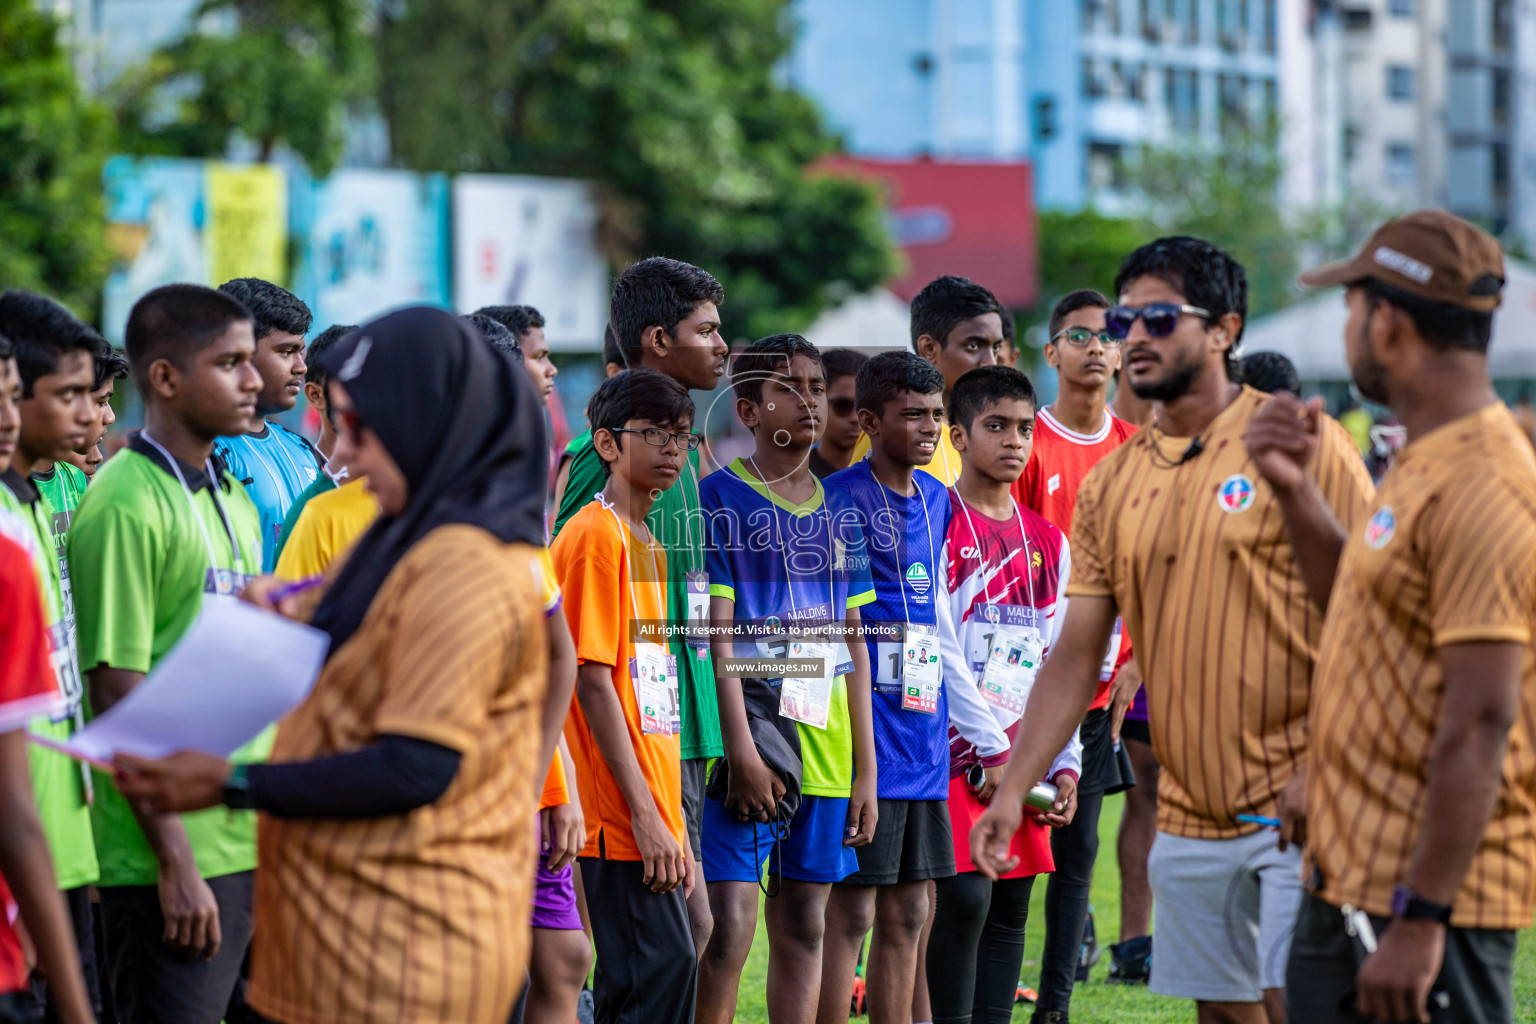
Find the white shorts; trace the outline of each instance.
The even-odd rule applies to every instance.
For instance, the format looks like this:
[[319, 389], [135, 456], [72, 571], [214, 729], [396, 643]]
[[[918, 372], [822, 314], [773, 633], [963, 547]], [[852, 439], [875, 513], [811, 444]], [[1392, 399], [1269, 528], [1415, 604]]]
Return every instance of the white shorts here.
[[1283, 989], [1291, 939], [1302, 898], [1300, 849], [1293, 845], [1283, 854], [1276, 847], [1276, 834], [1267, 829], [1234, 839], [1190, 839], [1159, 832], [1149, 855], [1148, 872], [1154, 899], [1155, 948], [1149, 990], [1158, 994], [1211, 1002], [1259, 1002], [1264, 989]]

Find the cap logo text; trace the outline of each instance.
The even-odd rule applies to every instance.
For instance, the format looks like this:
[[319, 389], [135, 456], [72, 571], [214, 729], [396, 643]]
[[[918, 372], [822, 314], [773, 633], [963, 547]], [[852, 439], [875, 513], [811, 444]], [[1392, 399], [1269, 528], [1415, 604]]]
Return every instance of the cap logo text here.
[[1432, 279], [1433, 271], [1429, 266], [1405, 254], [1386, 246], [1378, 246], [1373, 255], [1376, 263], [1386, 268], [1394, 271], [1421, 284], [1426, 284]]

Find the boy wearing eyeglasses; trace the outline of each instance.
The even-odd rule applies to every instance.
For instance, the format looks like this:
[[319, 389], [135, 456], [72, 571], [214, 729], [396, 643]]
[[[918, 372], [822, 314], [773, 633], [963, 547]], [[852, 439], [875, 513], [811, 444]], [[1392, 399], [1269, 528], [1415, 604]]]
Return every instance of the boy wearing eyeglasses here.
[[[1052, 311], [1044, 357], [1058, 375], [1056, 402], [1038, 412], [1033, 453], [1014, 489], [1016, 500], [1070, 535], [1078, 488], [1098, 461], [1134, 434], [1137, 427], [1116, 417], [1109, 406], [1108, 389], [1121, 364], [1121, 342], [1104, 329], [1110, 301], [1094, 289], [1079, 289], [1060, 299]], [[1077, 814], [1071, 825], [1053, 831], [1051, 838], [1057, 869], [1047, 884], [1046, 929], [1038, 1012], [1067, 1012], [1075, 979], [1079, 981], [1081, 949], [1088, 914], [1089, 891], [1098, 849], [1098, 821], [1104, 797], [1133, 787], [1136, 779], [1119, 745], [1120, 718], [1141, 682], [1118, 618], [1100, 668], [1098, 689], [1081, 726], [1083, 761]], [[1121, 707], [1112, 707], [1112, 698], [1123, 692]]]

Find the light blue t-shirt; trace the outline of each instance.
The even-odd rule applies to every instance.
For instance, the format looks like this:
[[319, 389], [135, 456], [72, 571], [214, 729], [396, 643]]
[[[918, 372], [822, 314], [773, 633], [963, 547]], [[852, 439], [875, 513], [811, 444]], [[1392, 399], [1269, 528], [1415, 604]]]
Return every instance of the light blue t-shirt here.
[[298, 498], [317, 478], [321, 471], [320, 455], [302, 436], [267, 419], [263, 435], [247, 434], [219, 439], [215, 446], [215, 455], [222, 458], [228, 471], [241, 483], [256, 506], [260, 517], [263, 550], [262, 571], [270, 573], [275, 567], [283, 525], [290, 509]]

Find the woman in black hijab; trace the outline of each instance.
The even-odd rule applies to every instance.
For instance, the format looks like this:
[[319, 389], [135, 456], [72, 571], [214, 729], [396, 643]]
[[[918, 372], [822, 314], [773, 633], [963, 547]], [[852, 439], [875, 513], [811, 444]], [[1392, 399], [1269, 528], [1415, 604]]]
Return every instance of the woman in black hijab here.
[[337, 572], [311, 620], [332, 638], [327, 662], [309, 697], [280, 724], [270, 764], [234, 767], [206, 755], [184, 752], [158, 762], [123, 758], [123, 793], [154, 812], [184, 811], [222, 803], [258, 809], [258, 882], [249, 1002], [270, 1020], [436, 1020], [502, 1024], [523, 979], [533, 853], [540, 704], [546, 677], [541, 560], [548, 449], [540, 404], [520, 369], [461, 320], [436, 309], [412, 308], [386, 315], [355, 332], [322, 357], [340, 434], [338, 457], [366, 477], [382, 511]]

